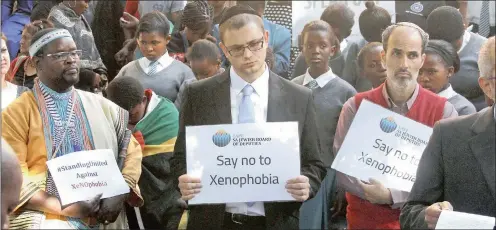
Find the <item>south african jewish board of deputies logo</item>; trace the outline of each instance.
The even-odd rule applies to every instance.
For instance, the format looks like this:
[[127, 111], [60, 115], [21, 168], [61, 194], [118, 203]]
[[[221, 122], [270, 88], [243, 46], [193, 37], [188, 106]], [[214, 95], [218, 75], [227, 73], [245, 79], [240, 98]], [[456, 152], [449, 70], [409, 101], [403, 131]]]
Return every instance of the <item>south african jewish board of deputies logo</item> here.
[[226, 132], [223, 130], [219, 130], [212, 136], [212, 140], [215, 145], [219, 147], [224, 147], [228, 145], [230, 143], [231, 139], [231, 135]]
[[381, 119], [380, 123], [380, 127], [382, 131], [384, 131], [386, 133], [390, 133], [396, 130], [397, 126], [397, 125], [394, 120], [393, 117], [387, 117], [382, 119]]

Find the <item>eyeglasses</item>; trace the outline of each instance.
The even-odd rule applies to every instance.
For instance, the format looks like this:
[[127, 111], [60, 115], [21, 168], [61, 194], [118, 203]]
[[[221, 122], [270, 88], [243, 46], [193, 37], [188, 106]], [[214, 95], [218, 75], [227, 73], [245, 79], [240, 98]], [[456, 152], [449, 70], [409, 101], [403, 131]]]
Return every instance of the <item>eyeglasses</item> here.
[[65, 52], [61, 52], [50, 54], [46, 54], [47, 57], [50, 57], [56, 61], [65, 61], [70, 56], [71, 58], [78, 59], [80, 58], [82, 54], [82, 50], [73, 50], [75, 51]]
[[256, 41], [244, 46], [233, 48], [229, 50], [228, 51], [231, 56], [236, 57], [241, 56], [243, 55], [246, 48], [248, 48], [251, 52], [257, 51], [263, 48], [264, 40], [263, 36], [262, 38], [257, 41]]

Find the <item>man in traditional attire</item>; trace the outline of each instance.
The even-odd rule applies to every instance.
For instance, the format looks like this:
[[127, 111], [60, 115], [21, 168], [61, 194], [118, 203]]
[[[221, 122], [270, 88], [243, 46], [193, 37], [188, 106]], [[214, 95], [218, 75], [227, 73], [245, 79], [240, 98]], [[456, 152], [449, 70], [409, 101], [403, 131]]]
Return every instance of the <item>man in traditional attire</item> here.
[[173, 102], [163, 97], [157, 95], [150, 89], [145, 90], [141, 83], [135, 78], [127, 76], [116, 78], [110, 83], [107, 89], [107, 98], [123, 108], [129, 111], [130, 115], [128, 126], [133, 132], [134, 137], [139, 141], [143, 149], [143, 155], [142, 168], [144, 169], [139, 181], [139, 185], [145, 202], [143, 206], [134, 214], [135, 210], [127, 208], [130, 228], [134, 229], [138, 227], [139, 219], [135, 217], [141, 215], [144, 228], [159, 229], [177, 229], [183, 210], [181, 203], [185, 204], [180, 198], [180, 194], [173, 183], [173, 179], [171, 175], [169, 160], [172, 156], [179, 126], [179, 113]]
[[[334, 140], [334, 151], [335, 155], [340, 148], [363, 99], [368, 100], [385, 108], [423, 124], [431, 127], [438, 121], [444, 118], [453, 117], [458, 115], [453, 105], [448, 102], [446, 98], [442, 98], [435, 94], [421, 87], [417, 82], [419, 71], [425, 59], [425, 50], [429, 37], [420, 27], [412, 23], [402, 22], [388, 27], [382, 34], [382, 41], [384, 49], [381, 53], [382, 62], [386, 68], [386, 81], [377, 88], [358, 94], [350, 99], [344, 104], [339, 119]], [[393, 189], [389, 189], [372, 178], [369, 183], [365, 183], [355, 178], [347, 176], [341, 173], [337, 173], [339, 187], [346, 191], [348, 229], [400, 229], [399, 221], [400, 209], [408, 197], [408, 193]]]
[[[12, 147], [16, 153], [20, 163], [23, 175], [23, 183], [20, 196], [20, 201], [11, 220], [11, 228], [33, 229], [61, 228], [68, 229], [85, 229], [98, 226], [98, 223], [107, 224], [109, 228], [119, 229], [127, 228], [127, 222], [123, 210], [123, 205], [125, 201], [134, 206], [139, 206], [143, 203], [137, 183], [140, 177], [142, 153], [139, 144], [126, 127], [128, 120], [128, 112], [102, 97], [98, 95], [77, 90], [73, 86], [78, 80], [81, 50], [76, 50], [76, 44], [67, 30], [50, 28], [40, 31], [34, 35], [29, 51], [36, 66], [38, 77], [35, 81], [33, 90], [23, 94], [2, 112], [2, 136]], [[115, 155], [116, 160], [124, 179], [130, 188], [130, 193], [100, 200], [101, 194], [88, 201], [81, 201], [65, 206], [61, 205], [58, 192], [53, 179], [46, 166], [47, 161], [70, 153], [97, 149], [111, 149]]]

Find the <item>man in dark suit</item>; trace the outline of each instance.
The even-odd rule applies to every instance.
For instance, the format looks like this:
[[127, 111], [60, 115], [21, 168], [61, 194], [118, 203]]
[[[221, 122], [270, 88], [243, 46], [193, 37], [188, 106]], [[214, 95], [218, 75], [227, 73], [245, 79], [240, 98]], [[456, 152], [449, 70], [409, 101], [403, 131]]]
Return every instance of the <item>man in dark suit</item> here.
[[[494, 105], [475, 114], [444, 120], [435, 125], [433, 133], [420, 161], [416, 179], [407, 202], [401, 211], [400, 222], [402, 229], [435, 228], [439, 217], [443, 210], [451, 210], [494, 217], [496, 213], [496, 204], [495, 177], [496, 171], [495, 160], [495, 109]], [[487, 96], [494, 100], [495, 96], [495, 38], [488, 39], [481, 49], [478, 62], [480, 67], [479, 85]]]
[[312, 95], [310, 90], [292, 83], [276, 75], [268, 69], [265, 60], [269, 34], [264, 29], [262, 19], [255, 11], [245, 6], [235, 6], [226, 11], [220, 25], [221, 48], [232, 65], [230, 69], [219, 75], [188, 85], [185, 90], [180, 116], [180, 129], [175, 148], [175, 155], [171, 163], [173, 172], [177, 173], [178, 185], [184, 200], [190, 200], [201, 191], [201, 182], [199, 178], [195, 178], [186, 174], [185, 127], [190, 126], [225, 124], [297, 121], [300, 140], [301, 175], [286, 182], [286, 190], [297, 201], [293, 202], [255, 202], [254, 204], [236, 203], [190, 206], [188, 228], [195, 229], [297, 229], [300, 204], [315, 195], [325, 174], [325, 170], [320, 157], [319, 143], [315, 120], [315, 112]]

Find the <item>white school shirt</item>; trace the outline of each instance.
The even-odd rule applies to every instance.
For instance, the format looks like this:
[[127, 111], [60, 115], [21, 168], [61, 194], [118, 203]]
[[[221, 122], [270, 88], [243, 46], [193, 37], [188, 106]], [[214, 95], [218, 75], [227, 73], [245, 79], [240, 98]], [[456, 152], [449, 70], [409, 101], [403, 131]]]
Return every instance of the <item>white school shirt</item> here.
[[[157, 73], [163, 70], [169, 66], [173, 61], [174, 60], [173, 58], [169, 56], [168, 52], [164, 52], [166, 53], [163, 55], [157, 60], [159, 64], [158, 65], [155, 73]], [[150, 69], [150, 65], [151, 61], [145, 57], [143, 57], [138, 60], [138, 61], [141, 67], [145, 72], [147, 75]]]
[[[263, 123], [267, 122], [268, 95], [269, 91], [269, 71], [266, 65], [265, 70], [261, 76], [251, 84], [255, 91], [251, 95], [251, 99], [254, 105], [254, 109], [255, 123]], [[238, 123], [239, 106], [242, 101], [243, 95], [242, 90], [249, 83], [242, 79], [235, 71], [232, 66], [230, 69], [230, 78], [231, 82], [230, 91], [231, 109], [232, 121], [233, 125]], [[251, 208], [245, 203], [226, 203], [226, 212], [251, 216], [265, 216], [264, 202], [256, 202]]]
[[[329, 66], [329, 70], [325, 73], [321, 75], [315, 79], [319, 87], [322, 88], [329, 82], [335, 78], [336, 76], [332, 71], [332, 70]], [[303, 86], [305, 86], [310, 82], [313, 80], [308, 71], [309, 71], [309, 68], [308, 68], [304, 76]]]

